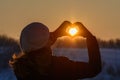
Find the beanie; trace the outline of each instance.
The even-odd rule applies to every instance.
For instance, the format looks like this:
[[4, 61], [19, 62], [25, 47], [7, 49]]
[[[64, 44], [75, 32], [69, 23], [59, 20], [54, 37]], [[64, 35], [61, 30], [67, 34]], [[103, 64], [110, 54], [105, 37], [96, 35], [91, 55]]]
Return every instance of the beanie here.
[[28, 25], [22, 30], [20, 38], [20, 43], [21, 47], [24, 52], [28, 52], [32, 51], [45, 47], [49, 39], [49, 34], [50, 36], [49, 31], [49, 29], [43, 24], [38, 22], [34, 22]]

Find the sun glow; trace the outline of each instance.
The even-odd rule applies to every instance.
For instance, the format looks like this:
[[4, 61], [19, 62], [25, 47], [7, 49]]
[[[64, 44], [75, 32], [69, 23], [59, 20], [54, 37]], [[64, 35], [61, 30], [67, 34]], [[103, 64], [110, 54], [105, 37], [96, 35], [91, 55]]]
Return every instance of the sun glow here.
[[78, 30], [74, 27], [69, 29], [69, 33], [71, 36], [75, 36], [73, 35], [77, 34]]

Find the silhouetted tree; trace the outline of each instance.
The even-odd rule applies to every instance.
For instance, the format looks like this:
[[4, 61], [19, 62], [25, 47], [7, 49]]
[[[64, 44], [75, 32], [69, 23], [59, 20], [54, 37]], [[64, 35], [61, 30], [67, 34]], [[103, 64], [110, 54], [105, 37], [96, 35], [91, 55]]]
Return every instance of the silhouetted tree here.
[[120, 48], [120, 39], [116, 39], [115, 44], [117, 48]]

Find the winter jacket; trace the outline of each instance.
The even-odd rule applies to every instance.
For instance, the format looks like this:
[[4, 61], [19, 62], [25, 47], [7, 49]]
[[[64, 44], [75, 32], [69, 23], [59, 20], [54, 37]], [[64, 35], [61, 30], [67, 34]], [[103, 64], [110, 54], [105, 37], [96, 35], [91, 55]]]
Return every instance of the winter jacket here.
[[95, 37], [91, 38], [88, 38], [87, 40], [88, 54], [89, 58], [89, 62], [78, 62], [70, 60], [66, 57], [61, 57], [53, 56], [50, 48], [44, 48], [39, 50], [33, 51], [29, 53], [25, 54], [19, 58], [14, 60], [13, 67], [15, 74], [18, 80], [73, 80], [86, 78], [90, 78], [96, 76], [99, 72], [100, 74], [101, 68], [101, 61], [99, 49], [97, 42]]

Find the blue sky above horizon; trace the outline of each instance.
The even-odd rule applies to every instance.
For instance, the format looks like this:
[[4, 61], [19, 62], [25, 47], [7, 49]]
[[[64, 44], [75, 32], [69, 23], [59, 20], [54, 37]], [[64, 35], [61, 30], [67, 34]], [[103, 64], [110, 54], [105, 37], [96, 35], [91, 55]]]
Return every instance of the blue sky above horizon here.
[[18, 0], [20, 1], [14, 0], [0, 0], [0, 34], [5, 34], [12, 37], [17, 38], [19, 38], [21, 30], [27, 25], [32, 22], [39, 22], [43, 23], [49, 27], [50, 31], [54, 31], [64, 20], [67, 20], [73, 22], [77, 22], [75, 21], [81, 22], [95, 35], [103, 39], [120, 38], [120, 0]]

